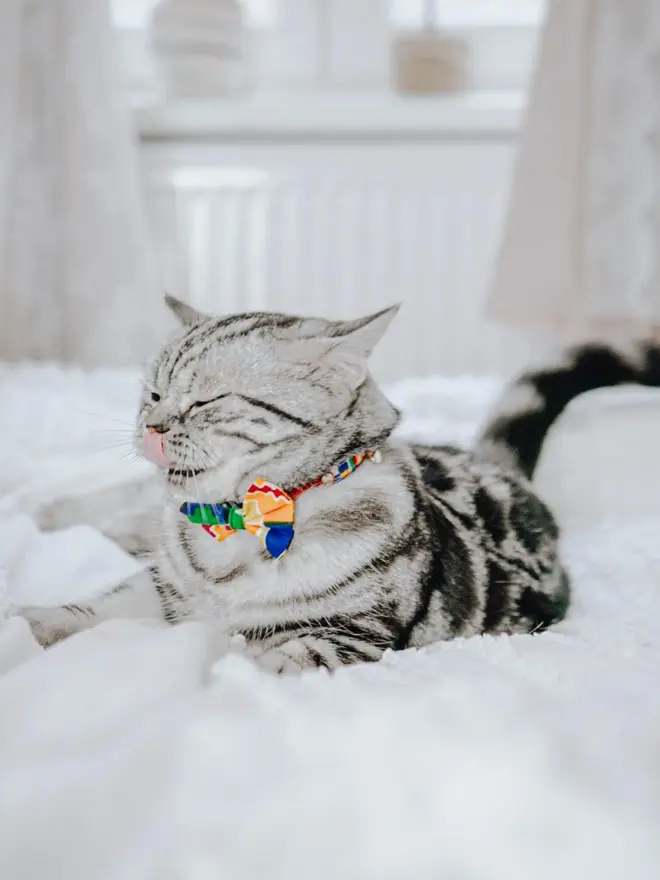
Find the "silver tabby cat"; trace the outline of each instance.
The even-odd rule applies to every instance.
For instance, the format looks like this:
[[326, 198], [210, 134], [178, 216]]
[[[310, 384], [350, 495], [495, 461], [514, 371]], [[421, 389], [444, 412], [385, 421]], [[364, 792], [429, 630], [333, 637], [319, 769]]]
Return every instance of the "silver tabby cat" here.
[[[88, 607], [25, 610], [38, 636], [46, 645], [108, 617], [160, 615], [170, 622], [192, 619], [211, 620], [222, 637], [237, 636], [245, 651], [270, 671], [285, 672], [378, 660], [384, 652], [477, 633], [522, 633], [540, 631], [564, 616], [569, 602], [569, 584], [557, 554], [558, 530], [550, 513], [529, 484], [548, 427], [572, 398], [589, 388], [632, 381], [659, 384], [660, 361], [656, 347], [640, 345], [632, 358], [602, 346], [576, 348], [555, 368], [525, 375], [508, 390], [473, 452], [447, 447], [410, 446], [391, 437], [400, 415], [375, 384], [366, 367], [369, 356], [397, 311], [397, 307], [351, 322], [258, 313], [211, 319], [168, 297], [184, 328], [162, 350], [147, 371], [137, 425], [138, 449], [147, 430], [159, 432], [170, 467], [159, 475], [164, 496], [152, 498], [161, 523], [147, 530], [139, 494], [119, 500], [120, 539], [126, 546], [139, 547], [148, 531], [156, 535], [151, 570]], [[270, 559], [254, 535], [242, 530], [220, 543], [180, 513], [182, 501], [238, 503], [257, 476], [289, 491], [314, 481], [350, 456], [379, 449], [381, 461], [367, 460], [343, 481], [307, 490], [296, 500], [294, 541], [283, 559]], [[59, 525], [70, 519], [96, 519], [106, 499], [88, 499], [88, 511], [60, 512]]]

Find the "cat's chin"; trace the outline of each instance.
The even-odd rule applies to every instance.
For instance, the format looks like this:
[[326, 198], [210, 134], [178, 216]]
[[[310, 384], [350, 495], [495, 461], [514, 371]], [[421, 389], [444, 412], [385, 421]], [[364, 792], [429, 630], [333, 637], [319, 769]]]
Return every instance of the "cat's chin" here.
[[184, 469], [171, 469], [164, 472], [164, 478], [168, 493], [176, 501], [193, 500], [202, 500], [197, 498], [198, 495], [204, 495], [209, 487], [209, 479], [212, 472], [208, 470]]
[[201, 471], [166, 471], [164, 475], [167, 493], [170, 499], [178, 504], [185, 502], [214, 503], [238, 500], [239, 494], [233, 480], [222, 479], [223, 475], [218, 468]]

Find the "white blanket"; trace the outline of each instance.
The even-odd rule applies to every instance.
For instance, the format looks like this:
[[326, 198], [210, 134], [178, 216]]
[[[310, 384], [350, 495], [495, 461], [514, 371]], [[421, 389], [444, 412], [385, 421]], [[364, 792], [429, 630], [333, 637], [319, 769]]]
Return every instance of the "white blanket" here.
[[[576, 586], [570, 618], [544, 635], [473, 639], [389, 655], [379, 664], [284, 679], [271, 678], [235, 655], [211, 664], [202, 625], [165, 626], [131, 621], [106, 623], [43, 653], [16, 616], [0, 622], [0, 879], [5, 880], [257, 880], [395, 880], [577, 880], [660, 877], [660, 688], [660, 573], [659, 518], [600, 525], [567, 535], [564, 549]], [[8, 613], [27, 583], [44, 595], [85, 595], [95, 590], [88, 563], [101, 558], [106, 583], [132, 563], [98, 536], [86, 555], [80, 535], [28, 536], [21, 552], [6, 538], [16, 509], [34, 509], [35, 499], [137, 473], [142, 465], [126, 464], [93, 433], [100, 414], [129, 437], [135, 386], [131, 373], [84, 375], [28, 367], [0, 370], [4, 511], [0, 561], [8, 594], [3, 606]], [[499, 383], [468, 379], [401, 384], [392, 394], [411, 416], [405, 430], [427, 438], [467, 442]], [[40, 561], [26, 580], [25, 555]]]

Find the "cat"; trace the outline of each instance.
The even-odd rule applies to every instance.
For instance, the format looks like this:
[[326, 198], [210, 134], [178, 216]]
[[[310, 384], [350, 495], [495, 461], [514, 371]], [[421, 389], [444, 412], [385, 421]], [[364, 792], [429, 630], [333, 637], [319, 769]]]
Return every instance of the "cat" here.
[[569, 581], [558, 554], [558, 528], [550, 512], [530, 484], [547, 430], [572, 398], [592, 388], [628, 382], [660, 384], [660, 349], [640, 342], [630, 356], [602, 345], [576, 347], [556, 366], [523, 375], [507, 389], [472, 451], [445, 446], [410, 445], [392, 437], [400, 415], [379, 389], [368, 371], [367, 360], [398, 310], [396, 306], [358, 320], [336, 321], [264, 312], [209, 318], [170, 296], [166, 300], [183, 325], [147, 369], [137, 422], [136, 447], [161, 466], [160, 522], [151, 569], [89, 606], [24, 610], [42, 644], [49, 644], [111, 616], [160, 616], [172, 623], [188, 619], [206, 620], [268, 670], [279, 674], [379, 660], [384, 652], [482, 633], [534, 633], [564, 618], [569, 605]]

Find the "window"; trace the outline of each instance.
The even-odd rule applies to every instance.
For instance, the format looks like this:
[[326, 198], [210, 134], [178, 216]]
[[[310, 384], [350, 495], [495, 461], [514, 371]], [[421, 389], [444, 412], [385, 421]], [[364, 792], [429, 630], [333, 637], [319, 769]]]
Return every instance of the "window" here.
[[476, 91], [524, 91], [528, 84], [536, 55], [539, 34], [546, 12], [547, 0], [391, 0], [391, 19], [394, 29], [404, 31], [430, 25], [453, 30], [467, 38], [472, 48], [473, 86]]
[[[390, 0], [392, 24], [396, 27], [415, 28], [432, 18], [441, 25], [519, 25], [536, 26], [542, 20], [547, 0]], [[143, 28], [152, 7], [158, 0], [111, 0], [115, 21], [121, 28]], [[270, 25], [277, 13], [277, 0], [242, 0], [252, 24], [259, 26]]]
[[[548, 0], [389, 0], [390, 24], [393, 32], [417, 29], [429, 24], [455, 31], [468, 40], [472, 50], [472, 84], [475, 91], [523, 91], [528, 83], [535, 56], [538, 36]], [[112, 0], [114, 19], [122, 31], [122, 48], [131, 91], [137, 93], [148, 69], [145, 29], [151, 11], [158, 0]], [[262, 45], [267, 45], [271, 34], [276, 38], [278, 25], [282, 25], [283, 4], [287, 4], [286, 27], [291, 29], [292, 11], [297, 6], [293, 0], [241, 0], [246, 12], [247, 25], [254, 29]], [[332, 4], [334, 0], [304, 0], [301, 6], [300, 40], [309, 50], [308, 64], [313, 64], [314, 52], [320, 59], [327, 51], [327, 46], [314, 47], [321, 30], [312, 22], [316, 11]], [[259, 84], [266, 87], [273, 84], [268, 81], [269, 73], [261, 71], [258, 78]], [[356, 9], [362, 0], [355, 0]]]
[[[145, 27], [152, 8], [157, 4], [158, 0], [111, 0], [112, 15], [116, 25], [123, 29], [140, 29]], [[241, 0], [241, 4], [245, 7], [250, 23], [257, 26], [267, 26], [272, 23], [277, 10], [277, 0]]]
[[451, 27], [482, 26], [526, 26], [537, 27], [544, 16], [546, 0], [392, 0], [392, 19], [394, 26], [402, 28], [416, 28], [428, 23]]

